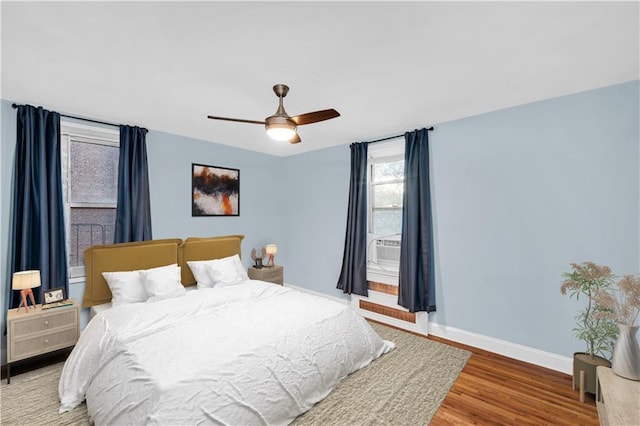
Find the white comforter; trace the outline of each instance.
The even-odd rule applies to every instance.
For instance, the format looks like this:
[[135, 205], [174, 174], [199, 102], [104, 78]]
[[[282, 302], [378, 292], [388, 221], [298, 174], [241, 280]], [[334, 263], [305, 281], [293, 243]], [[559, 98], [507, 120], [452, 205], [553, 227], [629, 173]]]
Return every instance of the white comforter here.
[[102, 313], [91, 320], [65, 364], [59, 384], [60, 412], [71, 410], [86, 399], [90, 419], [97, 424], [226, 424], [231, 425], [286, 424], [324, 398], [341, 379], [393, 348], [393, 343], [381, 340], [361, 316], [344, 304], [279, 286], [251, 280], [229, 287], [197, 290], [182, 297], [157, 302], [119, 306]]

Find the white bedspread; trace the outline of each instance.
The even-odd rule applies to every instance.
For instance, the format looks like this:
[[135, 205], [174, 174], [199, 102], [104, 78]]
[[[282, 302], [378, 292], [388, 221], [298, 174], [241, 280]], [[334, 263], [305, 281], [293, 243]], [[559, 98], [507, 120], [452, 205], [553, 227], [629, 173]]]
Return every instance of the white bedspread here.
[[235, 286], [198, 290], [181, 297], [153, 303], [142, 303], [115, 307], [98, 315], [89, 323], [64, 366], [59, 385], [60, 413], [78, 406], [86, 398], [89, 415], [95, 424], [182, 424], [275, 425], [286, 424], [324, 398], [341, 379], [393, 348], [393, 343], [382, 340], [362, 317], [346, 305], [323, 298], [272, 284], [251, 280]]

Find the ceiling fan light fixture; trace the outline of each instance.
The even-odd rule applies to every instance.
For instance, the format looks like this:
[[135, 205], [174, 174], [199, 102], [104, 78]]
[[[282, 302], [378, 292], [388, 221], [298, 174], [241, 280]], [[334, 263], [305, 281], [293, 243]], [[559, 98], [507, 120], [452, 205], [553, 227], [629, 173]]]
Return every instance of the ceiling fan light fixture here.
[[295, 130], [287, 127], [272, 127], [267, 130], [267, 134], [273, 139], [279, 141], [287, 141], [293, 138], [296, 134]]
[[294, 122], [286, 117], [279, 117], [275, 116], [267, 119], [265, 125], [267, 133], [272, 139], [280, 141], [287, 141], [293, 138], [296, 134], [297, 127]]
[[208, 115], [209, 119], [264, 125], [268, 136], [275, 140], [282, 141], [287, 141], [293, 144], [301, 143], [301, 139], [297, 133], [298, 126], [311, 124], [339, 117], [340, 113], [334, 109], [326, 109], [297, 115], [292, 117], [287, 114], [283, 105], [283, 99], [287, 94], [289, 90], [288, 86], [284, 84], [278, 84], [273, 87], [274, 94], [279, 98], [279, 103], [277, 111], [263, 121], [224, 117]]

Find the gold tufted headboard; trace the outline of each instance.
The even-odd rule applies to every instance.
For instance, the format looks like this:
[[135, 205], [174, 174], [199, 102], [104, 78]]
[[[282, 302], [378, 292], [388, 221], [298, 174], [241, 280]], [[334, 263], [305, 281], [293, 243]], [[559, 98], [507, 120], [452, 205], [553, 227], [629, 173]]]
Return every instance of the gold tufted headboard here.
[[189, 286], [197, 284], [186, 262], [192, 260], [205, 260], [226, 257], [241, 253], [241, 242], [245, 236], [239, 235], [224, 236], [205, 238], [189, 238], [183, 242], [181, 239], [167, 239], [128, 243], [94, 246], [85, 250], [86, 282], [82, 306], [87, 307], [110, 302], [112, 296], [102, 272], [128, 271], [145, 269], [177, 263], [181, 268], [183, 286]]

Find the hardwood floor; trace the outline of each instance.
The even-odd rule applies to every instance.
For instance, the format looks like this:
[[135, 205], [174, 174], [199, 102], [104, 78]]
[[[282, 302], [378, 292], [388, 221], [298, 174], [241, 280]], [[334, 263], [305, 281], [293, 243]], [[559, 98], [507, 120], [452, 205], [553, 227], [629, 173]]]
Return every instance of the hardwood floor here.
[[578, 391], [573, 391], [571, 376], [531, 364], [509, 358], [493, 353], [429, 335], [429, 339], [462, 348], [472, 352], [471, 357], [432, 420], [431, 425], [473, 424], [488, 425], [600, 425], [593, 395], [588, 394], [584, 403], [580, 403]]

